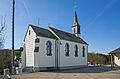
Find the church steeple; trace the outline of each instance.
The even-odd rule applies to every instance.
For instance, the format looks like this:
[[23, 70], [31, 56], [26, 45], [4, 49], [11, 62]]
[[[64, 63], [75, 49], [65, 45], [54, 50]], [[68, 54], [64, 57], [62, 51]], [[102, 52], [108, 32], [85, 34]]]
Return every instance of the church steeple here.
[[76, 10], [75, 9], [74, 21], [74, 22], [72, 26], [72, 34], [74, 34], [76, 36], [80, 37], [80, 26], [78, 22]]
[[80, 25], [78, 23], [76, 10], [75, 11], [74, 20], [74, 24], [72, 25]]

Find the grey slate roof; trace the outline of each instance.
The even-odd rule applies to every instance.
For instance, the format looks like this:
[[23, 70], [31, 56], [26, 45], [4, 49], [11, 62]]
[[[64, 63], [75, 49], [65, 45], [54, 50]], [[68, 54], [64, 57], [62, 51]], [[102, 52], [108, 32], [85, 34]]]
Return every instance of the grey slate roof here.
[[59, 30], [51, 27], [48, 27], [52, 30], [53, 30], [56, 35], [61, 39], [75, 42], [85, 44], [89, 45], [84, 41], [84, 40], [79, 37], [77, 37], [74, 35], [70, 33]]
[[[75, 42], [84, 44], [88, 45], [84, 40], [79, 37], [77, 37], [74, 35], [70, 33], [59, 30], [51, 27], [48, 27], [53, 31], [54, 31], [55, 34], [61, 39]], [[35, 32], [37, 36], [41, 36], [55, 39], [59, 39], [54, 35], [47, 29], [42, 28], [32, 25], [30, 25], [33, 29]]]
[[116, 49], [110, 52], [109, 54], [120, 53], [120, 48]]
[[37, 36], [41, 36], [50, 38], [57, 39], [49, 30], [42, 28], [32, 25], [30, 25], [33, 29], [35, 32]]

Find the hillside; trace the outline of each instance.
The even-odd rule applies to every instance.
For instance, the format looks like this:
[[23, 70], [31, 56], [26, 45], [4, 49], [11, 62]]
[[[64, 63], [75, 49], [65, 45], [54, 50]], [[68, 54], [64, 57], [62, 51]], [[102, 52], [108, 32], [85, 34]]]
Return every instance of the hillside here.
[[[3, 74], [3, 70], [6, 68], [12, 69], [11, 68], [11, 50], [7, 49], [3, 49], [5, 50], [0, 50], [0, 74]], [[15, 50], [15, 59], [16, 57], [15, 62], [15, 67], [19, 66], [18, 65], [18, 62], [17, 61], [20, 57], [20, 50]]]
[[111, 59], [110, 61], [110, 55], [106, 55], [97, 53], [88, 53], [88, 62], [92, 62], [94, 64], [102, 64], [107, 65], [105, 64], [110, 64]]

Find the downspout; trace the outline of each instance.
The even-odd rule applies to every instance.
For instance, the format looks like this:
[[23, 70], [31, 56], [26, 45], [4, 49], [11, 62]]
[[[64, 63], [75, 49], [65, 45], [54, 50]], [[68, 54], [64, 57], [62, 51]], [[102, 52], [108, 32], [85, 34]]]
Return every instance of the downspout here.
[[55, 69], [58, 70], [58, 47], [57, 40], [55, 40]]
[[57, 40], [55, 40], [55, 61], [56, 69], [59, 70], [60, 68], [60, 42], [57, 38]]
[[58, 41], [58, 70], [60, 70], [60, 44], [61, 46], [60, 42], [61, 43], [59, 39]]

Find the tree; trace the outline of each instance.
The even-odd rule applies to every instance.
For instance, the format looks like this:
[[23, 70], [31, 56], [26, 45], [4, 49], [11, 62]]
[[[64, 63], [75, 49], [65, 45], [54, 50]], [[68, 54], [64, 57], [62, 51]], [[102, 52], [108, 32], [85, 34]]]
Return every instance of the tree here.
[[5, 35], [5, 33], [4, 35], [6, 28], [6, 22], [5, 17], [2, 16], [1, 18], [0, 31], [0, 48], [1, 50], [4, 46], [4, 42], [5, 38], [4, 39]]
[[89, 62], [93, 62], [93, 64], [98, 64], [96, 65], [101, 64], [99, 65], [104, 64], [110, 64], [110, 55], [106, 55], [97, 53], [88, 53], [88, 60]]

